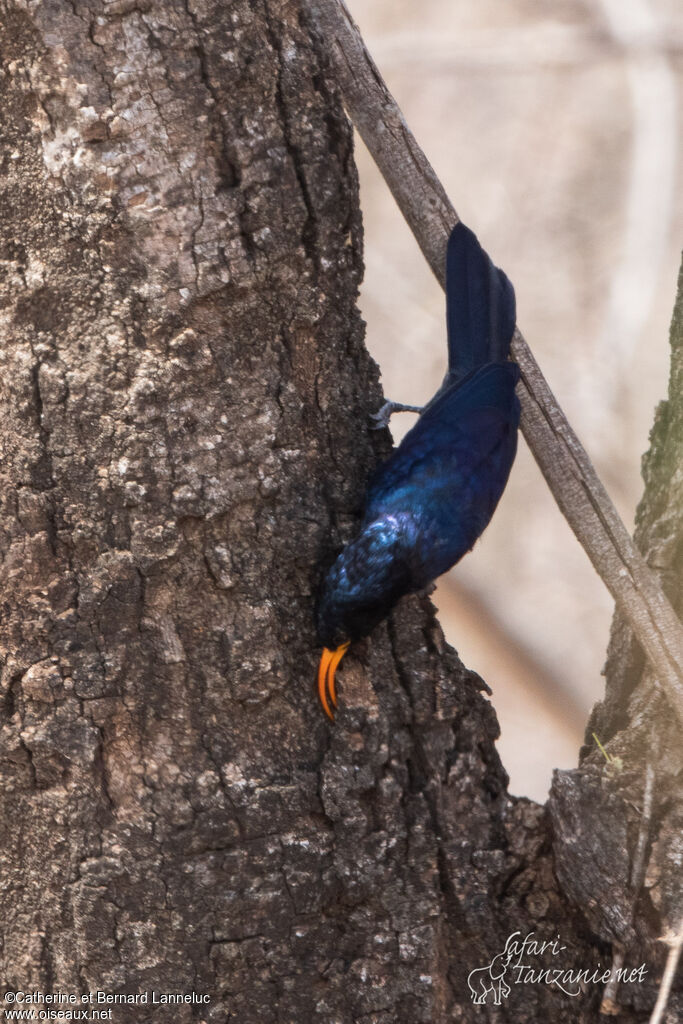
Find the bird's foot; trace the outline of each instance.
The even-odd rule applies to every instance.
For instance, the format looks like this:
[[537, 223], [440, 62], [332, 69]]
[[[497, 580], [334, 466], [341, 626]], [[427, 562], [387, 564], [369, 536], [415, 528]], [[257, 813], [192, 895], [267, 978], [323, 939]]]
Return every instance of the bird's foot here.
[[391, 416], [396, 412], [410, 412], [421, 413], [423, 408], [390, 401], [386, 401], [377, 413], [369, 415], [374, 422], [371, 429], [381, 429], [387, 427]]

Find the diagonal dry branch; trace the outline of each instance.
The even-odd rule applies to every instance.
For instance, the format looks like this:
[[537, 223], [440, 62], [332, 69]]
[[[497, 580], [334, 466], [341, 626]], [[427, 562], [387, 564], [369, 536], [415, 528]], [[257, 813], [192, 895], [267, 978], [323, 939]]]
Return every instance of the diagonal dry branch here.
[[[675, 711], [683, 723], [683, 627], [655, 576], [634, 544], [582, 446], [546, 382], [518, 327], [512, 341], [512, 352], [521, 369], [522, 430], [557, 503], [642, 646]], [[315, 24], [324, 38], [331, 65], [348, 112], [378, 166], [436, 277], [444, 285], [447, 236], [458, 218], [436, 174], [417, 143], [366, 48], [359, 31], [342, 0], [308, 0]]]

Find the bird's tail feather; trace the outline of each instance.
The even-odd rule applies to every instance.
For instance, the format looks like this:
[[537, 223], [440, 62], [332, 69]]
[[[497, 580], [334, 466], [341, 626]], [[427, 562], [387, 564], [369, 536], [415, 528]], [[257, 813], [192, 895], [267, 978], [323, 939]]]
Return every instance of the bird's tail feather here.
[[495, 267], [471, 230], [460, 222], [453, 230], [448, 241], [446, 278], [449, 375], [451, 382], [459, 380], [479, 366], [491, 362], [501, 362], [507, 360], [516, 319], [514, 288], [502, 270]]

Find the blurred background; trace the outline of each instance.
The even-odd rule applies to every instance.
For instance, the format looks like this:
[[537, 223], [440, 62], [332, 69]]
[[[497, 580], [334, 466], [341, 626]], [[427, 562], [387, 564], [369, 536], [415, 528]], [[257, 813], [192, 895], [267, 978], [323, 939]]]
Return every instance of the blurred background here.
[[[461, 217], [515, 283], [518, 322], [569, 419], [587, 449], [629, 529], [642, 488], [640, 467], [656, 405], [667, 394], [668, 334], [683, 236], [683, 209], [679, 201], [683, 64], [683, 7], [678, 0], [362, 0], [346, 0], [369, 49]], [[516, 464], [495, 519], [473, 552], [441, 580], [434, 596], [447, 637], [466, 664], [490, 683], [502, 730], [499, 748], [514, 793], [544, 801], [553, 767], [574, 767], [590, 707], [602, 696], [604, 663], [613, 603], [556, 506], [523, 440]], [[445, 299], [360, 139], [356, 140], [365, 233], [366, 274], [361, 297], [368, 346], [381, 368], [386, 396], [417, 405], [433, 395], [445, 372]], [[415, 420], [411, 414], [394, 415], [391, 430], [397, 442]]]

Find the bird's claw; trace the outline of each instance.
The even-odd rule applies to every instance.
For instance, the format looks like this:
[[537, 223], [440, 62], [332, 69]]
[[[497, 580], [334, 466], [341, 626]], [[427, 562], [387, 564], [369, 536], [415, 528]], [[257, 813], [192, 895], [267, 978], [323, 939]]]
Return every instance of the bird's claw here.
[[371, 429], [375, 430], [382, 429], [388, 426], [391, 416], [397, 412], [410, 412], [421, 413], [423, 408], [387, 400], [377, 412], [369, 416], [374, 422]]

